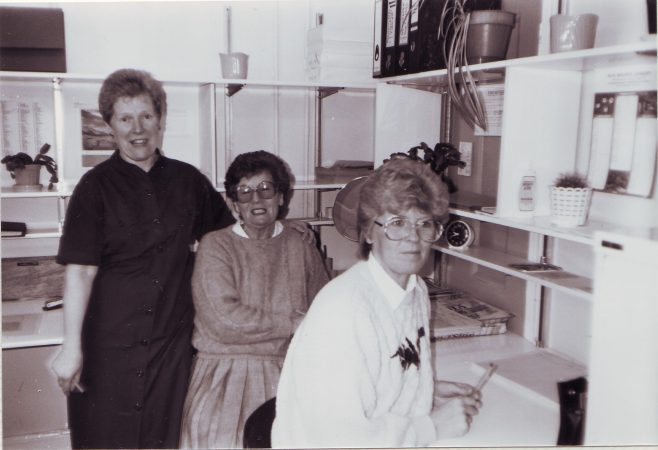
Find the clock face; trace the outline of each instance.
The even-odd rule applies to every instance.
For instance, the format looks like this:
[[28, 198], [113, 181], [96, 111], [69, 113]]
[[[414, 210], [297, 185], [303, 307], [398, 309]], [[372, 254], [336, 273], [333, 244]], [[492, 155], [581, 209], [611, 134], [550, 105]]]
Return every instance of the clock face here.
[[456, 220], [449, 223], [446, 228], [446, 240], [451, 248], [463, 249], [468, 247], [472, 242], [474, 238], [473, 230], [469, 224], [461, 220]]

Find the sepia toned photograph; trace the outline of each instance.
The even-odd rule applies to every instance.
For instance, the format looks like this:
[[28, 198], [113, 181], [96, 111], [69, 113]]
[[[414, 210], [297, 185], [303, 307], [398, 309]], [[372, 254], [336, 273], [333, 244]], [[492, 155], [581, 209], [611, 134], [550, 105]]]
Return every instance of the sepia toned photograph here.
[[656, 0], [270, 0], [30, 2], [0, 0], [1, 261], [2, 331], [2, 449], [69, 449], [602, 448], [658, 448], [658, 157]]

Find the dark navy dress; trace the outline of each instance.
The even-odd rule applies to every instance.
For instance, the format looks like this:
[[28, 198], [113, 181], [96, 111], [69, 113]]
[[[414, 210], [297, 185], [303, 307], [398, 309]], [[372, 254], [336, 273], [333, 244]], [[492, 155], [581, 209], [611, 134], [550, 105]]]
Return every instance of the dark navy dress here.
[[124, 161], [117, 153], [84, 175], [75, 189], [68, 207], [57, 260], [61, 264], [98, 265], [83, 326], [83, 367], [81, 382], [86, 389], [85, 394], [72, 393], [69, 398], [69, 421], [73, 448], [170, 448], [178, 446], [181, 416], [189, 378], [192, 353], [190, 339], [193, 326], [193, 307], [190, 282], [194, 261], [193, 244], [207, 232], [232, 224], [234, 220], [226, 204], [207, 179], [194, 166], [161, 156], [148, 173]]

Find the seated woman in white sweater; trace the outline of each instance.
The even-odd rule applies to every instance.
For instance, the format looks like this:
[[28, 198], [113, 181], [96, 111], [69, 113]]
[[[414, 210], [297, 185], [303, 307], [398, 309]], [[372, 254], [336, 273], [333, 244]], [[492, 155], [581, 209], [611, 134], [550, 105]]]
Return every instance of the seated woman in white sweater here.
[[293, 337], [284, 362], [277, 393], [276, 416], [272, 431], [272, 447], [379, 447], [424, 446], [439, 438], [458, 436], [468, 431], [472, 418], [480, 407], [479, 394], [469, 385], [446, 382], [434, 382], [429, 343], [429, 302], [426, 285], [418, 275], [429, 255], [431, 245], [442, 233], [440, 221], [448, 212], [448, 194], [444, 184], [428, 165], [410, 160], [394, 159], [380, 167], [362, 186], [357, 218], [361, 256], [365, 259], [329, 283], [319, 292], [305, 318]]

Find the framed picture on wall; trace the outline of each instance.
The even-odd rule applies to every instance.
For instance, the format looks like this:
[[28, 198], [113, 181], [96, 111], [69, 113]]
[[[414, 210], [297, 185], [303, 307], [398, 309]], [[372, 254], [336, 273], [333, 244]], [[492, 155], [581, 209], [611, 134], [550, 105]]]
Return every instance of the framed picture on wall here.
[[650, 196], [655, 174], [656, 150], [657, 91], [635, 91], [596, 93], [593, 111], [593, 118], [591, 148], [588, 178], [591, 186], [595, 189], [611, 193], [621, 193], [646, 197]]
[[112, 154], [117, 145], [110, 127], [104, 121], [98, 109], [80, 107], [81, 127], [82, 157], [82, 163], [83, 167], [92, 167], [106, 159]]

